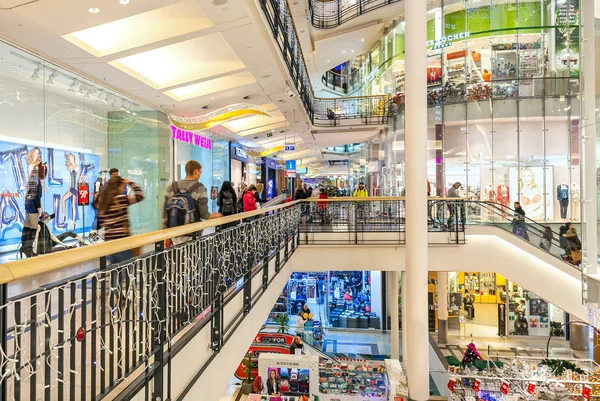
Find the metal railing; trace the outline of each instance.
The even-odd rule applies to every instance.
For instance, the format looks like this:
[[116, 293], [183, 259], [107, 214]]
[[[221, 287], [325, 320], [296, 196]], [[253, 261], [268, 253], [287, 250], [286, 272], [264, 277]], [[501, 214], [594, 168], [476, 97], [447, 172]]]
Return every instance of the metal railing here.
[[355, 70], [348, 74], [340, 74], [332, 70], [328, 70], [323, 75], [321, 79], [322, 82], [326, 87], [344, 94], [352, 93], [360, 87], [361, 82], [361, 77], [360, 70]]
[[[508, 232], [538, 249], [579, 269], [577, 265], [569, 262], [569, 253], [578, 247], [572, 240], [562, 239], [560, 234], [547, 225], [533, 220], [526, 217], [518, 218], [515, 210], [506, 205], [482, 201], [441, 199], [429, 203], [429, 214], [430, 224], [443, 230], [447, 229], [453, 224], [448, 222], [448, 211], [454, 208], [456, 216], [466, 225], [482, 225], [493, 226]], [[548, 240], [543, 242], [544, 238]]]
[[312, 124], [318, 126], [339, 126], [342, 120], [360, 121], [360, 125], [386, 125], [390, 112], [388, 105], [390, 96], [384, 95], [368, 96], [357, 98], [323, 99], [315, 96], [301, 47], [292, 17], [286, 1], [268, 0], [260, 0], [261, 8], [290, 75], [292, 82], [298, 93]]
[[323, 29], [330, 29], [335, 28], [347, 22], [364, 14], [382, 7], [402, 0], [331, 0], [327, 1], [319, 0], [309, 0], [309, 8], [311, 20], [311, 24], [316, 28]]
[[[127, 391], [144, 391], [154, 399], [171, 399], [170, 361], [176, 351], [172, 348], [175, 337], [187, 329], [191, 337], [209, 324], [211, 328], [211, 348], [216, 354], [228, 340], [257, 300], [266, 290], [273, 277], [269, 277], [269, 261], [275, 260], [275, 275], [298, 245], [300, 210], [296, 204], [291, 207], [277, 207], [250, 213], [129, 238], [20, 261], [0, 266], [0, 400], [99, 400], [137, 371], [138, 386], [133, 382]], [[7, 285], [16, 278], [32, 277], [39, 273], [98, 258], [101, 268], [7, 299]], [[118, 265], [107, 266], [106, 254], [154, 243], [155, 250]], [[224, 318], [225, 305], [240, 292], [244, 293], [243, 309], [236, 316]], [[165, 239], [191, 233], [190, 240], [169, 249], [163, 246]], [[252, 288], [253, 277], [260, 276], [260, 288]], [[215, 232], [199, 236], [201, 230], [216, 228]], [[180, 350], [186, 342], [177, 341]], [[130, 399], [130, 394], [116, 399]], [[240, 223], [240, 216], [248, 219]]]
[[[126, 379], [131, 383], [116, 399], [126, 400], [143, 390], [153, 398], [171, 399], [171, 359], [205, 327], [210, 328], [210, 343], [213, 357], [218, 354], [294, 251], [310, 233], [345, 232], [382, 235], [404, 233], [406, 212], [404, 198], [374, 197], [370, 198], [332, 198], [327, 200], [313, 199], [147, 234], [0, 265], [0, 400], [100, 400]], [[547, 227], [525, 218], [527, 240], [514, 231], [509, 222], [513, 211], [502, 205], [473, 201], [429, 198], [429, 232], [448, 233], [453, 238], [464, 240], [465, 227], [471, 224], [493, 225], [519, 236], [535, 247]], [[99, 260], [99, 268], [8, 298], [9, 283], [95, 260]], [[153, 244], [154, 250], [118, 265], [107, 265], [106, 255]], [[170, 249], [163, 246], [165, 239], [190, 235], [190, 239]], [[229, 308], [230, 315], [225, 316], [225, 307], [238, 295], [244, 295], [239, 309]], [[560, 242], [554, 232], [550, 254], [559, 258]], [[210, 357], [196, 375], [201, 375], [211, 362]]]

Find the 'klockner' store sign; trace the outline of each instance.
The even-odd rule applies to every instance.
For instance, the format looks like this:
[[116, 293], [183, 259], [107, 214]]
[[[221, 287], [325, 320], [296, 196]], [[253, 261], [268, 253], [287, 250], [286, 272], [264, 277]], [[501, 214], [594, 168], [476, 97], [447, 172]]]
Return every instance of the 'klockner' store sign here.
[[435, 50], [451, 46], [453, 41], [457, 41], [466, 39], [470, 37], [470, 32], [463, 32], [443, 37], [436, 40], [431, 40], [427, 41], [427, 47], [433, 46], [431, 50]]

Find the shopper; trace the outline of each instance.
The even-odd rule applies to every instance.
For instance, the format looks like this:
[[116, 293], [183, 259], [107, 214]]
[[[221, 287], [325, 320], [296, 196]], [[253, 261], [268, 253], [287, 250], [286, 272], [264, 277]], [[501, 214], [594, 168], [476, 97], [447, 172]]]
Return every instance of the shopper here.
[[296, 353], [296, 349], [299, 349], [301, 354], [303, 350], [303, 343], [299, 335], [296, 335], [290, 347], [290, 353], [291, 355], [295, 355]]
[[311, 194], [312, 199], [313, 198], [319, 198], [321, 193], [320, 189], [316, 186], [315, 187], [312, 191]]
[[263, 197], [264, 185], [263, 183], [259, 181], [256, 185], [255, 188], [256, 188], [256, 192], [254, 193], [255, 199], [259, 206], [266, 202], [265, 198]]
[[303, 310], [299, 310], [296, 319], [296, 334], [302, 337], [303, 335], [304, 330], [304, 326], [306, 321], [303, 316]]
[[237, 197], [234, 189], [229, 181], [224, 181], [218, 195], [217, 204], [219, 207], [218, 211], [225, 216], [232, 215], [236, 213], [236, 209]]
[[512, 223], [513, 229], [513, 233], [518, 236], [528, 241], [529, 241], [529, 237], [527, 231], [525, 220], [525, 210], [521, 206], [520, 202], [514, 202], [514, 210], [515, 212]]
[[311, 197], [312, 195], [312, 190], [306, 183], [303, 185], [303, 189], [305, 193], [305, 199], [307, 199]]
[[42, 214], [42, 209], [41, 200], [43, 191], [43, 187], [42, 183], [46, 177], [47, 171], [46, 165], [39, 160], [38, 163], [34, 168], [28, 180], [27, 191], [25, 197], [25, 210], [26, 216], [23, 227], [21, 241], [20, 255], [28, 257], [35, 256], [34, 248], [34, 244], [38, 228], [38, 220]]
[[[464, 225], [465, 215], [464, 204], [459, 201], [452, 201], [448, 201], [449, 219], [448, 217], [447, 225], [449, 228], [453, 226], [454, 223], [456, 223], [457, 212], [459, 212], [461, 221]], [[460, 198], [459, 189], [462, 185], [460, 182], [456, 182], [449, 188], [447, 196], [449, 198]]]
[[[165, 198], [163, 214], [163, 228], [170, 228], [223, 216], [219, 213], [210, 214], [208, 208], [208, 193], [204, 185], [199, 182], [202, 172], [202, 165], [195, 160], [191, 160], [186, 163], [185, 168], [186, 176], [184, 180], [174, 181], [167, 188], [165, 192]], [[173, 239], [172, 243], [176, 245], [190, 240], [192, 236], [182, 236]]]
[[311, 311], [308, 306], [305, 302], [302, 308], [302, 315], [305, 321], [311, 320], [310, 319], [310, 317]]
[[467, 314], [467, 318], [470, 320], [474, 319], [474, 304], [473, 299], [469, 293], [465, 293], [464, 303], [464, 307], [465, 311]]
[[303, 187], [302, 181], [301, 180], [297, 180], [297, 184], [295, 193], [294, 194], [294, 200], [302, 200], [307, 198], [306, 193]]
[[[318, 214], [320, 215], [320, 223], [321, 225], [328, 224], [330, 223], [328, 214], [327, 213], [328, 206], [328, 202], [324, 201], [319, 201], [316, 206]], [[328, 199], [328, 196], [324, 189], [323, 191], [319, 191], [319, 196], [317, 197], [321, 200], [324, 199]]]
[[[143, 200], [144, 194], [140, 187], [135, 183], [127, 179], [117, 176], [110, 179], [106, 185], [99, 198], [98, 212], [98, 222], [105, 230], [104, 236], [105, 241], [109, 241], [128, 237], [130, 234], [130, 228], [128, 214], [128, 207]], [[126, 250], [107, 256], [109, 264], [117, 264], [133, 257], [132, 250]], [[133, 196], [126, 195], [125, 192], [127, 186], [131, 188], [134, 192]]]
[[271, 396], [279, 396], [280, 394], [280, 384], [279, 379], [275, 370], [274, 369], [269, 372], [269, 378], [267, 382], [267, 394]]
[[551, 246], [553, 239], [553, 233], [550, 227], [546, 226], [542, 235], [539, 246], [543, 249], [549, 252], [551, 248]]
[[255, 185], [251, 184], [246, 190], [242, 196], [243, 202], [243, 212], [247, 212], [259, 209], [258, 208], [259, 204], [256, 199], [256, 195], [257, 189]]
[[565, 259], [570, 263], [575, 265], [579, 265], [582, 259], [581, 250], [582, 245], [577, 233], [576, 229], [570, 221], [564, 227], [562, 236], [566, 242], [565, 253]]
[[365, 182], [360, 182], [359, 185], [359, 186], [355, 191], [354, 190], [353, 197], [368, 197], [369, 195], [364, 183]]

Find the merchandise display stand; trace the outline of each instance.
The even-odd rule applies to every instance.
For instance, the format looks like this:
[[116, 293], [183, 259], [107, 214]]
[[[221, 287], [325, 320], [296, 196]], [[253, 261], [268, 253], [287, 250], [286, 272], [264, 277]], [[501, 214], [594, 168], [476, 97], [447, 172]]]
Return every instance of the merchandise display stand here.
[[[312, 400], [312, 395], [318, 396], [320, 401], [367, 401], [396, 399], [392, 397], [407, 400], [408, 388], [406, 378], [398, 360], [377, 361], [357, 360], [347, 359], [321, 362], [318, 356], [301, 355], [261, 354], [258, 359], [258, 371], [264, 382], [270, 371], [274, 369], [281, 373], [281, 369], [298, 372], [303, 382], [308, 382], [308, 392], [302, 392]], [[282, 397], [299, 396], [298, 392], [282, 391]], [[256, 400], [262, 399], [260, 395]]]
[[600, 366], [591, 360], [573, 359], [550, 360], [550, 363], [541, 364], [545, 360], [541, 358], [525, 357], [511, 358], [497, 357], [498, 365], [488, 360], [488, 367], [481, 372], [473, 367], [450, 367], [449, 371], [450, 379], [448, 384], [451, 394], [448, 400], [459, 401], [484, 400], [489, 401], [512, 400], [575, 400], [600, 399]]

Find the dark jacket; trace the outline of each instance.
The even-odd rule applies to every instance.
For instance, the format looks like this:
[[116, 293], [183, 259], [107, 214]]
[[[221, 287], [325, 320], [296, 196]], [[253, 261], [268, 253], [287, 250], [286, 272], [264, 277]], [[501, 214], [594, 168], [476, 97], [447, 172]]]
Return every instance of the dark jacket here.
[[42, 186], [40, 182], [38, 181], [34, 188], [30, 188], [26, 196], [25, 205], [25, 212], [29, 214], [38, 214], [38, 209], [42, 209], [41, 208]]
[[275, 386], [273, 386], [272, 380], [269, 378], [267, 381], [267, 394], [269, 395], [273, 395], [280, 394], [280, 386], [279, 379], [275, 379]]
[[228, 190], [222, 191], [224, 190], [220, 190], [218, 196], [217, 200], [217, 204], [219, 207], [218, 212], [223, 214], [225, 215], [229, 215], [233, 213], [229, 213], [227, 214], [223, 213], [223, 202], [225, 198], [231, 198], [233, 202], [233, 207], [234, 213], [235, 213], [237, 202], [237, 197], [235, 191]]
[[307, 198], [306, 193], [303, 189], [297, 189], [294, 195], [293, 199], [296, 200], [300, 200], [305, 199]]
[[290, 348], [290, 353], [291, 355], [295, 355], [295, 350], [298, 349], [303, 350], [303, 343], [299, 344], [296, 344], [295, 340], [291, 345]]

